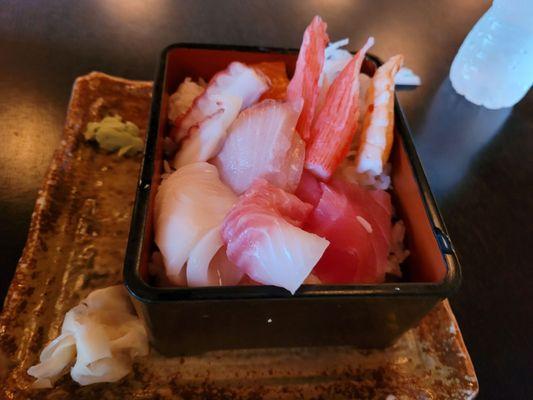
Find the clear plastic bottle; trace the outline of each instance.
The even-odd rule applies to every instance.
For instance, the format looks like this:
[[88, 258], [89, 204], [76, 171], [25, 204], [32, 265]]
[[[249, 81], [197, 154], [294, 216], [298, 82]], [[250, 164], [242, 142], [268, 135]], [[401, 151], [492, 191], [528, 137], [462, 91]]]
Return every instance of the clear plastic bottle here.
[[450, 75], [451, 82], [455, 90], [473, 103], [491, 109], [495, 109], [513, 106], [527, 93], [533, 82], [533, 0], [494, 0], [491, 7], [476, 24], [467, 36], [460, 48], [451, 66]]

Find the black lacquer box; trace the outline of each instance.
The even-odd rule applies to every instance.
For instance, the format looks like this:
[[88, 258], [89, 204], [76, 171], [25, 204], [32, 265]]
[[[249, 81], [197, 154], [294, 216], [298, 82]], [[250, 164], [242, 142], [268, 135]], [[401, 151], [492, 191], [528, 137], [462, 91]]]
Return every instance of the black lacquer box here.
[[[140, 175], [124, 267], [124, 280], [139, 313], [145, 321], [153, 346], [164, 355], [188, 354], [223, 349], [297, 346], [352, 345], [362, 348], [377, 348], [389, 346], [404, 332], [415, 325], [436, 303], [449, 296], [459, 287], [461, 277], [459, 263], [430, 190], [411, 138], [405, 117], [397, 101], [395, 105], [395, 139], [391, 157], [392, 167], [393, 203], [397, 213], [406, 223], [406, 245], [411, 253], [403, 267], [404, 277], [402, 281], [372, 285], [304, 285], [293, 295], [283, 289], [270, 286], [246, 286], [191, 288], [160, 288], [152, 285], [148, 271], [148, 261], [154, 248], [152, 218], [152, 210], [162, 170], [163, 140], [167, 133], [167, 108], [169, 96], [186, 77], [208, 79], [233, 61], [252, 63], [264, 61], [284, 61], [291, 77], [297, 57], [297, 50], [215, 45], [175, 44], [163, 50], [155, 81], [145, 153]], [[368, 55], [363, 65], [363, 72], [371, 76], [379, 64], [379, 59]]]

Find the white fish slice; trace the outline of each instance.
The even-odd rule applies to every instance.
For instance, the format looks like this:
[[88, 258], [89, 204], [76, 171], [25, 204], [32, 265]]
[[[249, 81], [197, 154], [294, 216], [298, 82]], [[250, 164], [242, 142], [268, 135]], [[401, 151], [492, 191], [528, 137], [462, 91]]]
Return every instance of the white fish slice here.
[[222, 180], [226, 183], [238, 194], [242, 193], [249, 188], [255, 179], [263, 178], [278, 187], [290, 192], [296, 189], [302, 172], [305, 153], [305, 145], [303, 141], [295, 130], [298, 115], [294, 111], [290, 104], [273, 100], [265, 100], [242, 112], [230, 127], [223, 148], [213, 162], [219, 169]]
[[155, 199], [154, 217], [155, 241], [162, 254], [167, 276], [171, 283], [178, 285], [182, 282], [180, 272], [188, 258], [191, 251], [200, 239], [213, 227], [220, 225], [225, 216], [237, 198], [230, 188], [221, 182], [216, 167], [203, 161], [187, 165], [174, 172], [162, 181]]
[[224, 248], [225, 244], [221, 235], [221, 227], [217, 226], [209, 231], [204, 236], [196, 245], [190, 253], [186, 269], [188, 286], [193, 287], [235, 285], [240, 281], [244, 273], [228, 260]]

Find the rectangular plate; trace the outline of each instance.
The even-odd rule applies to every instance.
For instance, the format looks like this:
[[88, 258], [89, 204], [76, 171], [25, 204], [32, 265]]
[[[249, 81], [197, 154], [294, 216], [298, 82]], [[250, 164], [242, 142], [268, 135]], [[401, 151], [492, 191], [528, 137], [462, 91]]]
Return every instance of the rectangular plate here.
[[115, 112], [146, 130], [152, 87], [150, 82], [130, 81], [96, 73], [76, 79], [67, 116], [62, 144], [56, 153], [35, 207], [28, 238], [0, 318], [0, 398], [14, 399], [103, 398], [230, 398], [234, 399], [259, 398], [283, 399], [302, 398], [386, 398], [389, 394], [399, 398], [473, 398], [478, 392], [477, 379], [458, 327], [447, 301], [439, 304], [413, 329], [407, 332], [394, 346], [382, 351], [363, 351], [350, 347], [331, 347], [225, 351], [211, 352], [199, 356], [168, 358], [155, 354], [136, 360], [133, 373], [117, 383], [80, 387], [66, 374], [53, 389], [30, 390], [31, 377], [26, 374], [27, 368], [36, 363], [41, 349], [59, 333], [64, 314], [92, 290], [120, 282], [124, 254], [138, 174], [140, 158], [120, 158], [115, 154], [106, 154], [83, 141], [82, 134], [87, 123]]

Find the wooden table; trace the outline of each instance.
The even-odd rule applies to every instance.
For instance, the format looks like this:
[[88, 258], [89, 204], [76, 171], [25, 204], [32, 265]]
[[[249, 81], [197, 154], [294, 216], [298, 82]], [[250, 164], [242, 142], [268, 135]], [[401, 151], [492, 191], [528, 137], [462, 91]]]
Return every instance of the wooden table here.
[[344, 0], [286, 1], [121, 1], [117, 0], [69, 1], [3, 0], [0, 4], [0, 225], [0, 303], [3, 298], [24, 243], [36, 195], [53, 153], [59, 142], [72, 83], [77, 76], [96, 70], [135, 79], [152, 79], [161, 48], [173, 42], [192, 42], [295, 47], [299, 46], [303, 30], [314, 14], [320, 14], [329, 24], [328, 32], [333, 40], [349, 36], [352, 50], [360, 46], [368, 34], [375, 36], [377, 43], [371, 52], [383, 58], [403, 52], [408, 66], [422, 77], [423, 86], [411, 91], [401, 92], [399, 96], [413, 131], [417, 148], [461, 261], [463, 269], [463, 286], [452, 302], [477, 371], [481, 387], [480, 398], [533, 398], [531, 338], [533, 334], [532, 301], [533, 198], [532, 182], [533, 174], [533, 97], [532, 92], [512, 109], [489, 111], [471, 104], [453, 92], [448, 78], [449, 66], [461, 42], [474, 23], [490, 5], [486, 2], [470, 0], [397, 2], [384, 0], [369, 2]]

